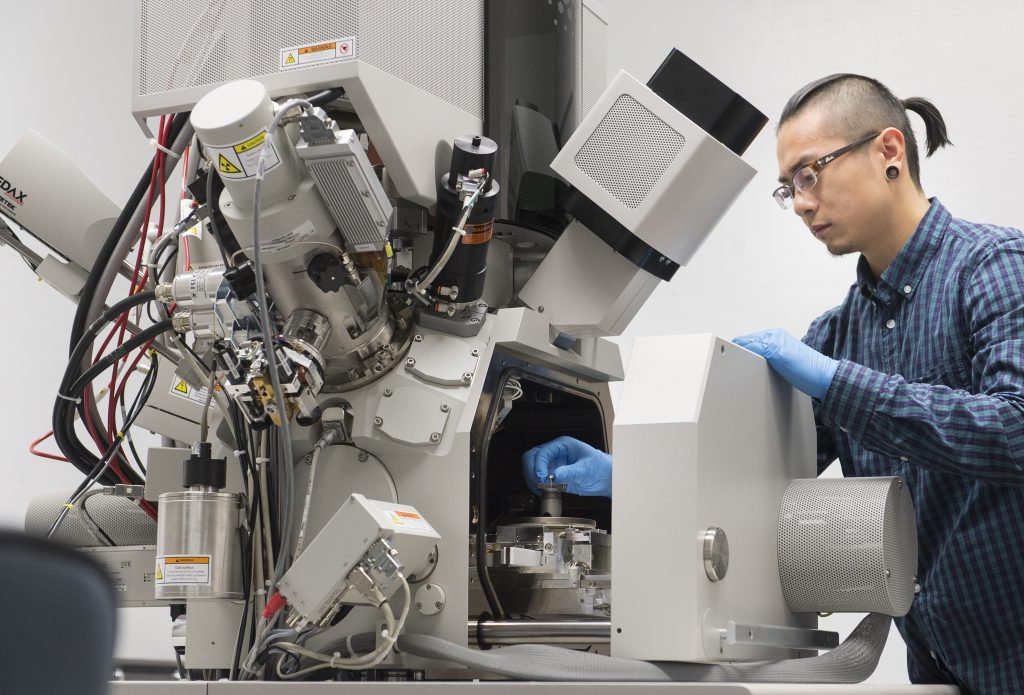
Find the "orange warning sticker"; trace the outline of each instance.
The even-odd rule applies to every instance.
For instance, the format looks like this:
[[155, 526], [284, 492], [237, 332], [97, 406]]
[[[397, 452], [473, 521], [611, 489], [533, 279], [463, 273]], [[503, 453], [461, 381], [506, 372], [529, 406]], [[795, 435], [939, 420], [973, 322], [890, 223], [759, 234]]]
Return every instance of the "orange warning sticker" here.
[[460, 243], [468, 245], [480, 244], [488, 242], [492, 238], [493, 228], [493, 222], [472, 225], [468, 224], [463, 227], [466, 233]]
[[356, 50], [355, 37], [347, 37], [338, 39], [282, 48], [280, 52], [279, 68], [283, 70], [288, 69], [307, 67], [326, 63], [352, 59], [356, 56]]
[[160, 556], [156, 557], [155, 578], [155, 583], [159, 585], [180, 585], [211, 584], [211, 556], [207, 555], [198, 556]]

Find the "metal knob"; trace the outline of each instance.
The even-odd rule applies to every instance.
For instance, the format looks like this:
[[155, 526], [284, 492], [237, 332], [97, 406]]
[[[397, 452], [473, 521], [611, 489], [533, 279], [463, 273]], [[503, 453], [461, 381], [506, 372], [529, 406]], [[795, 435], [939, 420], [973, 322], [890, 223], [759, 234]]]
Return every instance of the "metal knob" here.
[[715, 582], [722, 580], [726, 575], [729, 563], [729, 549], [727, 537], [725, 531], [718, 527], [709, 527], [705, 532], [703, 542], [703, 555], [705, 571], [709, 580]]

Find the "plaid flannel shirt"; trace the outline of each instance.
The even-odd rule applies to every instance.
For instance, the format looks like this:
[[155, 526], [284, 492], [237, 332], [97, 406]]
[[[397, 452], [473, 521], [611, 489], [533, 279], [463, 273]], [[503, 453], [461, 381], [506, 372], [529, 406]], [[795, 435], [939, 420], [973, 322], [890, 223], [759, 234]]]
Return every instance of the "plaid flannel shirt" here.
[[842, 305], [814, 320], [803, 342], [841, 361], [824, 399], [815, 402], [819, 472], [838, 457], [845, 476], [901, 476], [908, 484], [915, 506], [919, 537], [919, 589], [909, 615], [895, 621], [908, 646], [908, 669], [913, 683], [959, 683], [966, 693], [1003, 694], [1024, 692], [1024, 480], [1024, 236], [1017, 230], [957, 220], [935, 199], [911, 238], [876, 283], [863, 256], [858, 266], [858, 277]]

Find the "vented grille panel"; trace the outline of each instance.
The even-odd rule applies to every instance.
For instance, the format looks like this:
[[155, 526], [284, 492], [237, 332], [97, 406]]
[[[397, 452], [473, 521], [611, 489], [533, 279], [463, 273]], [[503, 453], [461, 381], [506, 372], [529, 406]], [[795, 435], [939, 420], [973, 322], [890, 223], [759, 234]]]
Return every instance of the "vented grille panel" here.
[[[356, 36], [354, 56], [478, 117], [483, 117], [483, 0], [305, 0], [301, 3], [264, 0], [138, 0], [140, 17], [138, 56], [139, 94], [143, 96], [280, 73], [281, 48]], [[299, 82], [303, 68], [293, 69]]]
[[795, 480], [787, 488], [780, 511], [778, 535], [779, 572], [785, 598], [791, 610], [798, 612], [874, 612], [901, 616], [908, 611], [913, 597], [917, 560], [916, 524], [911, 499], [905, 485], [898, 478], [865, 478], [846, 480]]
[[[84, 503], [88, 516], [83, 519], [82, 502], [69, 514], [53, 537], [58, 543], [78, 547], [92, 547], [104, 545], [103, 536], [90, 530], [89, 519], [117, 545], [152, 545], [156, 543], [157, 527], [155, 522], [133, 502], [127, 498], [104, 495], [92, 495]], [[70, 491], [41, 493], [32, 499], [26, 511], [25, 522], [25, 533], [37, 537], [46, 537], [50, 526], [63, 508]]]
[[361, 4], [363, 33], [358, 42], [357, 51], [363, 60], [460, 108], [479, 118], [483, 118], [484, 6], [482, 0], [363, 0]]
[[575, 165], [596, 182], [624, 206], [633, 209], [638, 208], [685, 145], [685, 138], [628, 94], [622, 94], [614, 103], [574, 157]]
[[281, 48], [359, 35], [359, 17], [357, 0], [306, 0], [300, 3], [286, 3], [264, 0], [141, 0], [141, 24], [139, 54], [139, 92], [144, 95], [279, 73]]
[[387, 236], [387, 228], [378, 226], [368, 210], [357, 187], [345, 170], [345, 161], [349, 158], [332, 158], [308, 161], [308, 168], [330, 212], [347, 244], [355, 251], [380, 250]]

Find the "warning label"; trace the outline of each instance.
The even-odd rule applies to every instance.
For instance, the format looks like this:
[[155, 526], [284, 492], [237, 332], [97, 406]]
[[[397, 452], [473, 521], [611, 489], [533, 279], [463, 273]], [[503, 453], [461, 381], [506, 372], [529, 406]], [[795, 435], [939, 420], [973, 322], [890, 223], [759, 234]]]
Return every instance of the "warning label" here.
[[210, 584], [211, 580], [210, 564], [211, 556], [207, 555], [197, 556], [160, 556], [156, 557], [155, 583], [159, 585], [174, 584]]
[[201, 404], [205, 404], [208, 392], [206, 387], [199, 389], [195, 388], [179, 377], [176, 376], [172, 379], [169, 394]]
[[431, 526], [420, 514], [397, 510], [391, 510], [389, 513], [393, 522], [397, 525], [407, 528], [428, 531], [434, 531]]
[[285, 234], [266, 241], [261, 242], [260, 248], [263, 253], [268, 255], [280, 252], [315, 235], [315, 229], [311, 223], [307, 221], [302, 225], [292, 231]]
[[239, 168], [222, 154], [220, 154], [218, 161], [218, 169], [221, 173], [232, 174], [244, 173]]
[[210, 147], [211, 151], [217, 154], [217, 170], [223, 178], [243, 179], [256, 176], [259, 159], [264, 146], [268, 148], [265, 165], [265, 171], [270, 171], [280, 163], [280, 159], [272, 142], [267, 143], [267, 130], [262, 130], [240, 142], [224, 147]]
[[284, 48], [280, 50], [280, 69], [288, 69], [306, 67], [354, 58], [356, 54], [354, 36], [340, 39]]

